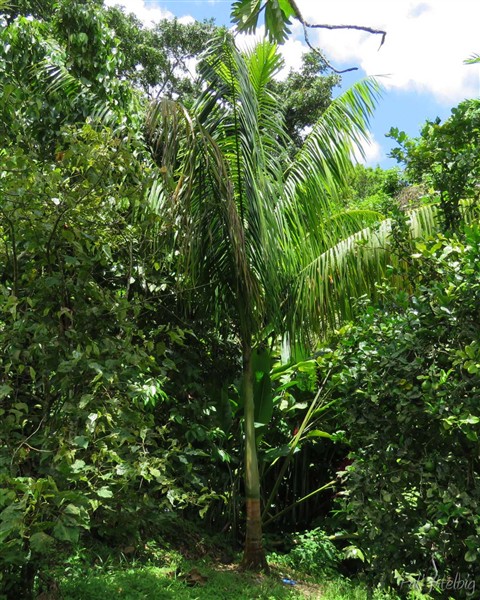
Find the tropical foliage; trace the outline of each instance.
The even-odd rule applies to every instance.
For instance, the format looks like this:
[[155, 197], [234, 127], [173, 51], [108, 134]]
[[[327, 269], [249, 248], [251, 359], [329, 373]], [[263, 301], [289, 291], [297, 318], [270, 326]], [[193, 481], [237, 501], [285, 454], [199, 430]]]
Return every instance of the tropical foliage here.
[[[141, 558], [160, 542], [166, 546], [182, 531], [181, 550], [195, 544], [194, 523], [244, 545], [243, 567], [266, 570], [263, 528], [291, 554], [281, 564], [321, 574], [332, 573], [345, 560], [362, 559], [387, 581], [410, 580], [431, 559], [449, 575], [474, 576], [478, 550], [475, 489], [476, 355], [477, 233], [474, 206], [477, 193], [476, 103], [463, 102], [447, 123], [404, 145], [405, 174], [355, 167], [351, 158], [363, 143], [381, 89], [374, 80], [363, 81], [332, 101], [331, 90], [337, 82], [316, 53], [305, 55], [303, 71], [276, 82], [282, 63], [276, 43], [266, 40], [241, 53], [231, 35], [210, 23], [187, 25], [165, 21], [149, 29], [117, 8], [105, 10], [100, 2], [24, 2], [2, 8], [0, 39], [0, 460], [0, 598], [30, 598], [53, 589], [50, 577], [67, 557], [100, 547]], [[300, 16], [292, 2], [267, 1], [264, 13], [273, 38], [283, 40], [288, 19]], [[233, 11], [246, 29], [254, 27], [261, 2], [236, 2]], [[447, 222], [451, 237], [420, 245], [417, 239]], [[420, 184], [425, 196], [417, 203], [402, 201], [408, 180]], [[392, 520], [392, 505], [404, 521], [401, 540]], [[341, 481], [337, 474], [350, 450], [353, 464]], [[382, 487], [360, 502], [372, 480]], [[310, 99], [299, 101], [298, 87], [310, 91]], [[395, 482], [385, 470], [389, 465], [399, 473]], [[194, 66], [199, 61], [193, 84], [187, 74]], [[461, 226], [464, 217], [472, 224], [466, 235]], [[452, 162], [444, 163], [450, 139]], [[414, 442], [421, 425], [424, 443]], [[396, 300], [393, 288], [409, 294]]]
[[462, 102], [452, 110], [452, 115], [442, 124], [438, 118], [435, 122], [427, 122], [422, 129], [420, 138], [410, 139], [405, 133], [392, 128], [389, 135], [398, 142], [400, 147], [393, 150], [392, 155], [405, 165], [406, 176], [414, 183], [423, 184], [438, 195], [444, 216], [445, 227], [455, 229], [461, 219], [462, 204], [468, 208], [478, 200], [479, 192], [479, 178], [480, 156], [479, 152], [480, 132], [480, 99], [470, 99]]
[[[480, 365], [478, 348], [479, 332], [479, 229], [468, 229], [463, 240], [440, 238], [428, 244], [418, 244], [413, 260], [419, 286], [413, 296], [399, 295], [387, 287], [382, 289], [381, 312], [366, 302], [363, 316], [358, 323], [344, 330], [334, 361], [337, 372], [331, 378], [332, 393], [339, 396], [336, 419], [348, 432], [351, 464], [342, 474], [341, 509], [356, 536], [355, 542], [369, 558], [369, 566], [377, 577], [391, 581], [418, 581], [428, 589], [449, 578], [472, 582], [478, 581], [478, 503], [478, 424], [480, 420], [478, 397]], [[456, 590], [459, 598], [468, 590]]]

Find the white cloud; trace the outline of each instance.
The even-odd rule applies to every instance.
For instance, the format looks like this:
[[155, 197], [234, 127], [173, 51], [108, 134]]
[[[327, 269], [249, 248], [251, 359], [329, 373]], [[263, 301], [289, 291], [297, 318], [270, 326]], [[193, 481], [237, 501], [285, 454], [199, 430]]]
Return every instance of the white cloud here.
[[189, 15], [185, 15], [187, 16], [183, 16], [178, 19], [178, 22], [183, 25], [190, 25], [195, 23], [196, 21], [197, 20], [193, 17]]
[[302, 67], [302, 56], [308, 49], [304, 43], [298, 39], [295, 39], [296, 34], [298, 36], [303, 29], [302, 29], [300, 25], [292, 27], [292, 35], [290, 35], [284, 45], [280, 49], [282, 55], [284, 60], [284, 66], [278, 75], [278, 79], [285, 79], [292, 68], [297, 71]]
[[[254, 47], [255, 45], [263, 40], [265, 36], [265, 29], [263, 25], [257, 28], [255, 33], [251, 34], [241, 33], [237, 33], [235, 37], [235, 42], [237, 47], [242, 51], [246, 51]], [[233, 26], [229, 31], [235, 32], [235, 28]]]
[[[105, 0], [104, 4], [108, 7], [115, 6], [121, 6], [127, 14], [133, 13], [147, 26], [151, 26], [155, 23], [163, 19], [173, 19], [174, 15], [170, 11], [155, 7], [147, 7], [147, 3], [142, 0]], [[184, 22], [185, 17], [181, 17], [180, 22]]]
[[480, 66], [464, 66], [462, 61], [480, 50], [478, 31], [480, 20], [480, 2], [469, 0], [405, 0], [401, 1], [369, 0], [336, 0], [332, 2], [319, 2], [311, 0], [296, 0], [305, 19], [311, 23], [362, 25], [387, 30], [385, 44], [379, 50], [380, 36], [349, 30], [310, 30], [311, 41], [319, 44], [333, 64], [347, 63], [351, 66], [359, 66], [369, 75], [390, 75], [383, 83], [388, 88], [429, 92], [439, 101], [446, 104], [452, 104], [464, 98], [478, 95], [480, 91]]
[[354, 152], [354, 159], [358, 162], [366, 166], [376, 166], [384, 158], [385, 158], [381, 147], [377, 140], [375, 139], [373, 134], [369, 131], [367, 140], [362, 144], [363, 154], [357, 149]]

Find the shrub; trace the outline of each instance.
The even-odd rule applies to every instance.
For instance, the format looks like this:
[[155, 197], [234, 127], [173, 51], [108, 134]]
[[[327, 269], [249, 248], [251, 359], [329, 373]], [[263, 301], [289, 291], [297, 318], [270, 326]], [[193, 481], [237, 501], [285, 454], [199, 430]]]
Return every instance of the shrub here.
[[348, 431], [352, 463], [343, 474], [344, 488], [341, 498], [341, 509], [359, 537], [358, 544], [364, 551], [375, 577], [388, 582], [430, 578], [426, 587], [441, 587], [449, 579], [463, 582], [463, 589], [457, 588], [456, 597], [464, 597], [475, 580], [480, 581], [480, 464], [478, 450], [478, 426], [480, 419], [480, 230], [472, 227], [463, 240], [440, 238], [428, 245], [419, 244], [416, 258], [420, 285], [413, 296], [397, 295], [387, 289], [383, 289], [383, 303], [380, 309], [366, 303], [364, 315], [356, 324], [345, 329], [336, 356], [336, 373], [330, 384], [339, 397], [336, 418]]
[[290, 568], [312, 575], [323, 575], [327, 573], [334, 573], [341, 557], [340, 553], [324, 531], [319, 528], [317, 528], [293, 535], [293, 547], [288, 554], [284, 555], [272, 554], [269, 558], [283, 564]]

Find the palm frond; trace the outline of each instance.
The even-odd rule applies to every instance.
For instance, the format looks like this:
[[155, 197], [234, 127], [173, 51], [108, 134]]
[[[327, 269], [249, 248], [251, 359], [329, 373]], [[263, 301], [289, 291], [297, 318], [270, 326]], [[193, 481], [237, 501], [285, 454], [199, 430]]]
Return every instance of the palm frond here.
[[32, 66], [32, 72], [36, 75], [38, 79], [45, 87], [45, 92], [49, 95], [56, 95], [60, 94], [65, 96], [70, 99], [74, 99], [79, 93], [81, 86], [80, 82], [76, 78], [71, 75], [63, 63], [52, 64], [50, 58], [46, 58], [37, 65]]
[[338, 98], [334, 100], [313, 128], [287, 174], [286, 186], [291, 195], [296, 187], [313, 177], [327, 190], [344, 183], [352, 168], [352, 152], [356, 148], [362, 151], [362, 145], [368, 138], [368, 130], [369, 120], [372, 115], [381, 92], [381, 87], [375, 79], [371, 78], [356, 83]]
[[478, 54], [472, 54], [469, 58], [464, 60], [464, 64], [475, 64], [480, 63], [480, 55]]
[[[297, 337], [301, 331], [309, 330], [321, 335], [338, 326], [343, 319], [351, 318], [354, 313], [355, 299], [365, 294], [375, 295], [375, 284], [381, 281], [388, 275], [389, 279], [400, 286], [404, 286], [406, 269], [399, 258], [392, 237], [392, 219], [385, 219], [378, 224], [359, 230], [331, 245], [323, 252], [304, 265], [293, 284], [294, 288], [287, 328]], [[435, 231], [437, 210], [436, 205], [425, 205], [411, 212], [408, 216], [408, 230], [411, 243], [420, 237], [424, 238]]]
[[[396, 259], [392, 244], [392, 223], [375, 211], [343, 210], [339, 202], [340, 192], [352, 168], [353, 149], [361, 146], [368, 135], [368, 122], [381, 90], [375, 80], [364, 81], [333, 102], [314, 128], [286, 174], [282, 167], [285, 132], [277, 100], [268, 84], [280, 63], [274, 44], [264, 42], [246, 53], [239, 52], [228, 34], [214, 39], [198, 65], [206, 87], [189, 114], [175, 103], [161, 102], [152, 107], [148, 122], [151, 145], [160, 173], [150, 190], [149, 200], [172, 226], [178, 261], [176, 268], [183, 285], [193, 290], [201, 288], [202, 306], [219, 320], [228, 315], [237, 325], [237, 331], [244, 340], [268, 324], [278, 332], [289, 331], [292, 340], [307, 332], [324, 332], [352, 314], [352, 298], [374, 289], [374, 282], [382, 278]], [[409, 227], [413, 238], [434, 227], [434, 210], [424, 207], [411, 214]]]
[[269, 256], [273, 249], [268, 239], [273, 225], [272, 208], [280, 191], [282, 172], [279, 164], [280, 148], [276, 133], [284, 135], [278, 117], [278, 105], [267, 85], [280, 63], [275, 47], [265, 42], [243, 55], [236, 48], [230, 35], [215, 38], [199, 65], [200, 71], [207, 85], [193, 109], [196, 137], [195, 157], [182, 184], [182, 204], [189, 216], [188, 230], [196, 233], [188, 237], [185, 266], [200, 281], [216, 281], [215, 303], [223, 293], [237, 306], [238, 317], [245, 321], [241, 327], [250, 332], [259, 328], [264, 321], [266, 291], [273, 281]]

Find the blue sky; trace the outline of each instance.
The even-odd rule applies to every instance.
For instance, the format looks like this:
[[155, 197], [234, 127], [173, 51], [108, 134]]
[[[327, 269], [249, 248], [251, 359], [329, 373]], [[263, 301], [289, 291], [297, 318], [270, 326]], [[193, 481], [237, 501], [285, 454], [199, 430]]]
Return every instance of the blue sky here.
[[[393, 143], [384, 136], [391, 127], [396, 127], [413, 136], [418, 135], [421, 125], [428, 119], [433, 120], [438, 116], [443, 120], [449, 116], [451, 109], [463, 99], [480, 96], [480, 65], [465, 66], [462, 61], [474, 54], [480, 54], [480, 0], [296, 0], [305, 20], [314, 23], [364, 25], [388, 31], [385, 43], [379, 50], [379, 37], [360, 32], [317, 30], [311, 33], [311, 41], [323, 49], [328, 60], [338, 69], [355, 66], [359, 67], [358, 72], [343, 74], [343, 85], [347, 86], [366, 75], [388, 75], [379, 79], [386, 88], [371, 124], [372, 142], [366, 150], [368, 165], [388, 167], [397, 164], [386, 156]], [[217, 24], [230, 25], [231, 0], [106, 0], [107, 4], [123, 4], [128, 12], [134, 12], [147, 24], [162, 17], [177, 17], [185, 20], [214, 18]], [[292, 28], [292, 32], [283, 49], [287, 69], [299, 67], [304, 46], [302, 28], [298, 25]]]

